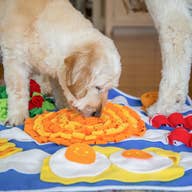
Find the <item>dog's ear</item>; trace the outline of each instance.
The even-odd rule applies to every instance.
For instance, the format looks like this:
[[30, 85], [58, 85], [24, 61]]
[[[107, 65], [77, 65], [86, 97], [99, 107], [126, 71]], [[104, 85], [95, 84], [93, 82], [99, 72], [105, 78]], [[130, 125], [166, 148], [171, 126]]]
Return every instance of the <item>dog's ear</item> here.
[[72, 94], [77, 98], [81, 98], [85, 96], [91, 80], [92, 76], [93, 69], [94, 65], [94, 61], [96, 58], [96, 50], [95, 50], [97, 46], [94, 44], [90, 45], [88, 45], [81, 48], [77, 51], [73, 53], [68, 57], [66, 58], [64, 62], [66, 67], [66, 77], [67, 85]]
[[68, 102], [72, 102], [85, 96], [89, 87], [91, 81], [94, 75], [94, 66], [96, 62], [100, 56], [100, 49], [97, 43], [93, 43], [91, 44], [85, 45], [77, 49], [73, 52], [66, 58], [64, 60], [64, 64], [58, 68], [58, 69], [57, 73], [59, 82], [64, 92], [65, 97], [67, 98]]

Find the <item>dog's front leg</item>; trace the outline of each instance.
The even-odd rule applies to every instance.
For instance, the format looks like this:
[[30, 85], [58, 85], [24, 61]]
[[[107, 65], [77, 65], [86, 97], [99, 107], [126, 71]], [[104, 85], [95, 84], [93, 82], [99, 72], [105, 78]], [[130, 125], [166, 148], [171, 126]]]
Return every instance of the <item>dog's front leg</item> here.
[[191, 64], [192, 48], [192, 43], [191, 32], [192, 30], [191, 17], [188, 11], [187, 6], [184, 1], [168, 0], [162, 0], [161, 2], [158, 0], [146, 0], [147, 5], [150, 12], [153, 18], [158, 31], [161, 49], [163, 66], [162, 73], [162, 78], [160, 83], [159, 92], [159, 97], [157, 103], [148, 109], [149, 115], [153, 115], [156, 113], [161, 113], [167, 115], [173, 112], [181, 110], [186, 98], [188, 91], [188, 84], [190, 77]]
[[7, 92], [8, 96], [8, 114], [7, 123], [11, 125], [16, 125], [23, 124], [24, 120], [28, 117], [28, 110], [29, 92], [29, 88], [28, 71], [29, 71], [19, 58], [13, 58], [9, 57], [4, 54], [3, 62], [4, 66], [4, 72], [6, 87]]

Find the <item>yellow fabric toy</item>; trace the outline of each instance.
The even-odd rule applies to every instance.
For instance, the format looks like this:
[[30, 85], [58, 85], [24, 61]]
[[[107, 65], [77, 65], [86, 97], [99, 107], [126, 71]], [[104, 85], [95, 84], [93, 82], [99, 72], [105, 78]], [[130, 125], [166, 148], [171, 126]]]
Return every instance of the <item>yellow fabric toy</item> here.
[[13, 143], [8, 142], [8, 140], [3, 138], [0, 138], [0, 159], [3, 158], [7, 157], [16, 153], [22, 151], [22, 148], [17, 148], [15, 144]]
[[142, 95], [141, 96], [141, 101], [143, 110], [146, 111], [146, 109], [152, 105], [157, 101], [158, 97], [158, 92], [156, 91], [149, 91], [151, 92], [147, 92]]

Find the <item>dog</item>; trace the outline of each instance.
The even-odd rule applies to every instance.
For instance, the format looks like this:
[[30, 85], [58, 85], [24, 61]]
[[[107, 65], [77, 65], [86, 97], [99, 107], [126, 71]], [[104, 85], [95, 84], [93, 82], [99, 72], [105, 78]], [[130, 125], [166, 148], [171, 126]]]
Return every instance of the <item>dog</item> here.
[[173, 112], [180, 112], [185, 102], [188, 92], [188, 85], [190, 77], [191, 68], [192, 48], [192, 19], [191, 12], [192, 0], [145, 0], [150, 16], [151, 15], [159, 35], [159, 39], [161, 50], [163, 67], [162, 68], [162, 76], [159, 88], [158, 100], [154, 105], [148, 108], [148, 113], [150, 117], [157, 113], [161, 113], [165, 115], [168, 115]]
[[110, 39], [94, 28], [90, 21], [84, 18], [82, 14], [74, 8], [68, 0], [35, 0], [31, 1], [21, 0], [0, 0], [0, 44], [3, 57], [4, 75], [8, 98], [8, 117], [7, 121], [11, 125], [15, 125], [22, 124], [28, 116], [29, 86], [29, 80], [32, 74], [40, 75], [44, 80], [49, 79], [51, 84], [53, 94], [55, 98], [58, 108], [62, 108], [67, 104], [81, 113], [86, 116], [99, 116], [103, 106], [107, 98], [107, 93], [110, 88], [118, 86], [121, 70], [120, 56], [112, 40]]

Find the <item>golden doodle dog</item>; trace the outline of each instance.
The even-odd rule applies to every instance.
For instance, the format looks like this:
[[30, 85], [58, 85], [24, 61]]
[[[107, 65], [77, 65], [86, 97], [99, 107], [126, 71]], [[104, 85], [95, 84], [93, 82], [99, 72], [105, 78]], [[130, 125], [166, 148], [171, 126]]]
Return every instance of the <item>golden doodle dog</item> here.
[[57, 105], [61, 108], [65, 103], [65, 99], [71, 107], [76, 109], [86, 116], [98, 116], [107, 97], [107, 92], [112, 87], [117, 87], [121, 71], [120, 56], [113, 42], [97, 30], [92, 25], [80, 12], [73, 8], [68, 0], [0, 0], [0, 44], [3, 57], [4, 75], [8, 96], [8, 121], [10, 125], [22, 124], [24, 119], [28, 117], [29, 83], [30, 76], [34, 73], [49, 77]]

